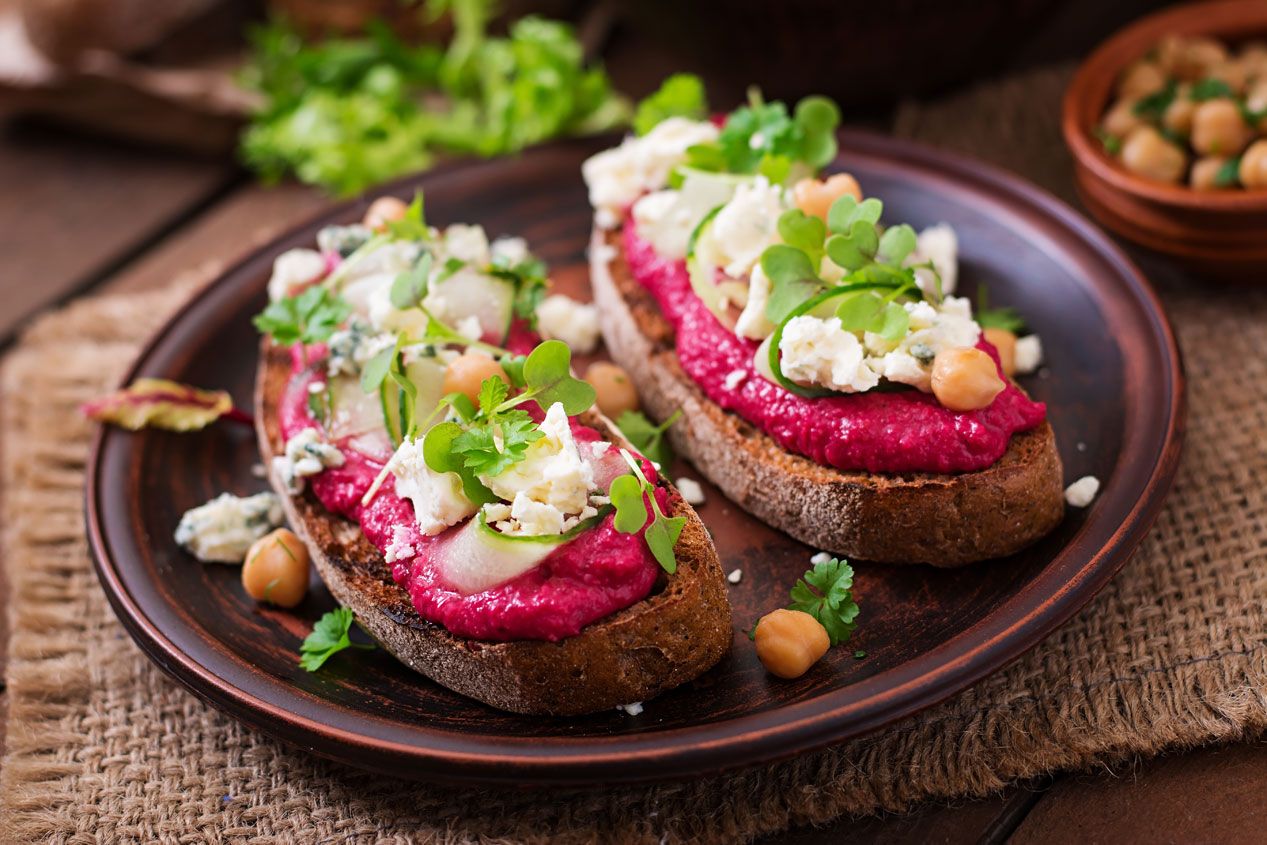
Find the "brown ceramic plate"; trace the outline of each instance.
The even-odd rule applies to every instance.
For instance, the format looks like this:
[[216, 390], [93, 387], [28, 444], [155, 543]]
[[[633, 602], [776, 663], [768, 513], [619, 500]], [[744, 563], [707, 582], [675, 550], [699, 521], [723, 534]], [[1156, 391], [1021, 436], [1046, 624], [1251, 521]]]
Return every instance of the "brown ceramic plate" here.
[[[742, 569], [742, 582], [730, 588], [735, 624], [733, 651], [706, 677], [649, 702], [640, 717], [614, 711], [581, 718], [530, 718], [498, 712], [440, 688], [380, 651], [340, 655], [315, 675], [297, 667], [297, 646], [332, 599], [319, 585], [294, 612], [262, 608], [244, 596], [236, 567], [199, 564], [170, 539], [182, 512], [223, 491], [251, 493], [265, 486], [251, 471], [258, 458], [252, 431], [224, 423], [197, 434], [104, 430], [98, 437], [87, 483], [87, 523], [101, 581], [119, 616], [138, 643], [161, 667], [196, 693], [246, 723], [322, 755], [396, 776], [451, 781], [584, 784], [681, 778], [782, 758], [875, 729], [962, 690], [1027, 651], [1088, 601], [1124, 563], [1155, 516], [1175, 472], [1183, 426], [1183, 384], [1178, 352], [1161, 308], [1134, 268], [1100, 233], [1065, 206], [1014, 178], [972, 162], [877, 136], [845, 133], [840, 164], [855, 173], [868, 193], [884, 198], [888, 216], [921, 226], [950, 221], [961, 239], [963, 290], [987, 283], [993, 303], [1017, 306], [1043, 338], [1050, 366], [1026, 385], [1049, 409], [1069, 479], [1095, 473], [1105, 485], [1089, 510], [1073, 510], [1054, 533], [1021, 555], [948, 572], [925, 567], [858, 566], [857, 590], [863, 610], [857, 635], [796, 682], [775, 681], [762, 670], [742, 629], [781, 603], [814, 552], [746, 516], [710, 487], [700, 513], [714, 532], [726, 570]], [[538, 149], [516, 159], [454, 167], [390, 186], [401, 197], [422, 186], [433, 223], [481, 221], [492, 234], [519, 233], [551, 264], [558, 287], [584, 294], [590, 216], [578, 166], [595, 144], [571, 143]], [[262, 307], [271, 260], [281, 249], [310, 244], [321, 224], [359, 219], [365, 202], [340, 207], [250, 257], [212, 284], [152, 341], [132, 373], [227, 389], [249, 407], [256, 361], [256, 337], [249, 318]], [[682, 465], [672, 475], [697, 475]]]

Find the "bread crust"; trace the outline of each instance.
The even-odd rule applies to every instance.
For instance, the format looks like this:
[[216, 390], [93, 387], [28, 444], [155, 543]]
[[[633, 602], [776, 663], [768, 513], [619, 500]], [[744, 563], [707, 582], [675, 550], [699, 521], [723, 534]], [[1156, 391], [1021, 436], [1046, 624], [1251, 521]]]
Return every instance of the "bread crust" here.
[[[732, 642], [730, 609], [721, 567], [710, 539], [696, 513], [666, 481], [661, 481], [670, 492], [670, 511], [688, 518], [676, 550], [679, 567], [675, 576], [662, 576], [650, 597], [587, 627], [578, 635], [553, 643], [542, 641], [483, 642], [456, 637], [442, 627], [423, 620], [414, 609], [406, 591], [392, 580], [387, 562], [353, 522], [329, 513], [309, 491], [292, 497], [271, 470], [271, 458], [284, 449], [277, 407], [292, 373], [289, 353], [264, 339], [256, 386], [256, 427], [262, 457], [293, 529], [307, 544], [320, 575], [337, 600], [354, 611], [359, 624], [386, 649], [410, 667], [450, 689], [500, 709], [527, 714], [572, 715], [598, 711], [644, 700], [694, 679], [718, 662]], [[586, 421], [614, 440], [620, 436], [598, 414]]]
[[950, 568], [1015, 553], [1051, 531], [1064, 516], [1063, 471], [1050, 423], [1013, 436], [1007, 452], [995, 465], [980, 471], [957, 474], [914, 473], [897, 475], [839, 471], [786, 451], [763, 432], [713, 403], [683, 370], [676, 355], [672, 326], [662, 315], [653, 296], [633, 276], [624, 256], [619, 232], [595, 229], [591, 242], [591, 280], [606, 346], [613, 359], [629, 372], [646, 409], [659, 420], [680, 408], [684, 418], [668, 431], [673, 445], [733, 501], [765, 522], [810, 545], [854, 559], [891, 563], [922, 563]]

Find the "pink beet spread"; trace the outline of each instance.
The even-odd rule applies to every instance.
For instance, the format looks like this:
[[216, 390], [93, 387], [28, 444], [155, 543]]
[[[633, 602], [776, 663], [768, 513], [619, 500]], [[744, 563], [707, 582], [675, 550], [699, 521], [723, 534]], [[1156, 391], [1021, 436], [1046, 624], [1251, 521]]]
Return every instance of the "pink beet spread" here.
[[[611, 514], [590, 530], [554, 550], [539, 566], [504, 584], [469, 596], [447, 587], [441, 576], [441, 560], [460, 525], [430, 538], [418, 530], [411, 502], [396, 495], [391, 475], [367, 507], [360, 501], [383, 466], [384, 457], [365, 455], [339, 442], [346, 463], [307, 479], [312, 491], [327, 510], [357, 522], [370, 542], [386, 555], [388, 545], [413, 547], [414, 553], [392, 562], [392, 578], [408, 592], [419, 615], [463, 638], [499, 641], [527, 639], [555, 641], [577, 634], [587, 625], [646, 598], [655, 583], [660, 568], [640, 535], [616, 532]], [[309, 411], [306, 388], [316, 375], [295, 355], [296, 369], [280, 407], [282, 437], [287, 439], [306, 428], [322, 428]], [[572, 421], [572, 432], [578, 442], [602, 439], [598, 431]], [[648, 479], [655, 482], [655, 469], [644, 459], [641, 466]], [[667, 492], [657, 488], [656, 497], [662, 509], [668, 506]]]
[[[1045, 404], [1032, 401], [1010, 383], [989, 407], [973, 412], [954, 412], [939, 404], [934, 396], [914, 390], [812, 398], [798, 396], [756, 374], [753, 362], [758, 343], [737, 336], [718, 321], [692, 289], [685, 261], [662, 258], [649, 243], [638, 236], [632, 217], [627, 216], [623, 232], [625, 255], [634, 277], [656, 297], [662, 312], [674, 327], [677, 355], [685, 371], [714, 403], [759, 427], [783, 448], [837, 469], [885, 473], [924, 472], [949, 473], [980, 470], [992, 465], [1005, 454], [1012, 434], [1036, 427], [1045, 419]], [[744, 372], [744, 379], [734, 387], [727, 387], [727, 376], [737, 370]], [[998, 361], [995, 348], [983, 339], [977, 344]]]

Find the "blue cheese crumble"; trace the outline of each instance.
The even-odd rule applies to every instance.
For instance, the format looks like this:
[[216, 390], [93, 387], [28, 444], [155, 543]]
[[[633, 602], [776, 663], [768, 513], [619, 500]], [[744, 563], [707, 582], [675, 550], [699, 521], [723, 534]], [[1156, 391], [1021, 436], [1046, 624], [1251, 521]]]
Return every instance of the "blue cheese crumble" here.
[[176, 542], [200, 560], [206, 562], [241, 563], [255, 541], [283, 523], [283, 515], [280, 499], [274, 493], [267, 492], [247, 497], [240, 497], [225, 493], [201, 506], [189, 510], [182, 516], [175, 533]]
[[290, 438], [285, 445], [284, 454], [272, 457], [273, 472], [291, 494], [302, 493], [305, 478], [319, 474], [327, 468], [343, 466], [346, 458], [338, 448], [322, 440], [320, 433], [314, 428], [306, 428]]

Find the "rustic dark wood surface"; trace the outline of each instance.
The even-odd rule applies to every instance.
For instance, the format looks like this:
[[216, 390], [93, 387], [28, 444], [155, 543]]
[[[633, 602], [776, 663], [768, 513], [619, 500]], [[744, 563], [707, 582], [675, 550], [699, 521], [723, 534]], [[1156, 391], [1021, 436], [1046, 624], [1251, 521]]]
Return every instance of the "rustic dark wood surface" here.
[[[762, 840], [762, 845], [825, 843], [962, 843], [1015, 841], [1029, 844], [1108, 841], [1126, 843], [1254, 841], [1262, 836], [1264, 805], [1255, 799], [1267, 786], [1267, 744], [1247, 744], [1172, 755], [1121, 772], [1062, 776], [1053, 782], [1013, 787], [994, 797], [946, 806], [931, 804], [906, 815], [856, 821], [845, 819], [823, 828], [802, 830]], [[67, 292], [82, 288], [133, 290], [163, 285], [173, 274], [206, 261], [225, 261], [319, 209], [325, 201], [308, 189], [295, 187], [267, 190], [243, 184], [207, 201], [207, 193], [187, 193], [187, 174], [208, 169], [207, 161], [189, 160], [173, 166], [168, 156], [139, 154], [131, 172], [136, 179], [167, 187], [128, 201], [130, 216], [158, 222], [148, 233], [113, 228], [109, 233], [85, 233], [99, 240], [97, 264], [63, 265], [67, 227], [76, 219], [61, 206], [44, 207], [50, 225], [31, 228], [5, 257], [0, 282], [0, 315], [55, 301]], [[119, 152], [87, 142], [75, 142], [81, 166], [95, 172], [75, 183], [75, 202], [100, 209], [115, 208], [120, 194], [111, 166]], [[53, 157], [37, 157], [13, 172], [0, 199], [0, 216], [6, 220], [21, 219], [31, 208], [22, 186], [60, 179], [62, 162]], [[33, 285], [13, 272], [18, 266], [41, 266], [41, 284]], [[6, 162], [16, 142], [9, 135], [0, 139], [0, 162]], [[0, 333], [0, 341], [12, 339], [12, 320]], [[0, 647], [0, 679], [8, 649]], [[0, 686], [0, 715], [7, 706]], [[0, 605], [7, 596], [0, 577]], [[0, 746], [5, 727], [0, 717]]]

